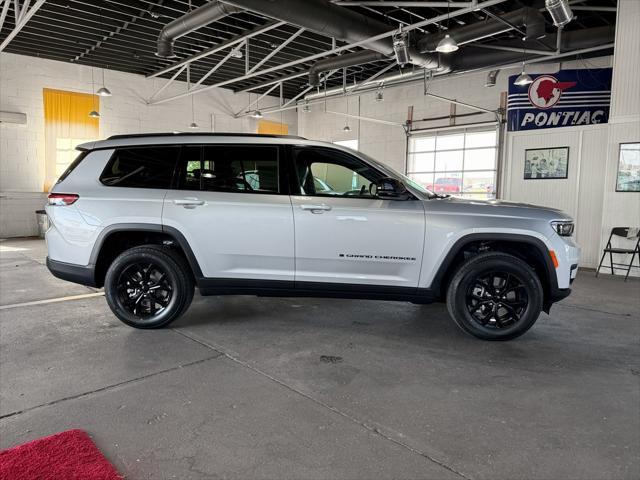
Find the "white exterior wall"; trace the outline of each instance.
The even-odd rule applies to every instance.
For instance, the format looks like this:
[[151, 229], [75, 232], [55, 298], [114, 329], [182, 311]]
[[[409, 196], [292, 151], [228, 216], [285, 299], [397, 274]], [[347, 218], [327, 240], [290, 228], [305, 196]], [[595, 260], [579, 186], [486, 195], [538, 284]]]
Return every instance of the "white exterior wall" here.
[[[0, 57], [0, 110], [27, 114], [27, 125], [0, 124], [0, 237], [37, 235], [35, 210], [43, 208], [46, 198], [43, 188], [45, 180], [45, 161], [43, 87], [85, 93], [92, 93], [91, 67], [19, 55], [2, 53]], [[168, 80], [159, 78], [147, 79], [142, 76], [106, 70], [106, 84], [113, 93], [112, 97], [100, 98], [100, 137], [130, 133], [186, 131], [191, 119], [191, 102], [189, 97], [158, 105], [147, 105], [144, 100]], [[213, 89], [195, 96], [196, 121], [200, 127], [199, 131], [234, 132], [257, 132], [257, 120], [250, 117], [236, 119], [231, 115], [245, 107], [251, 101], [248, 93], [235, 94], [228, 89]], [[289, 124], [289, 133], [296, 134], [296, 114], [291, 111], [270, 115], [265, 115], [265, 119]], [[164, 97], [185, 91], [186, 85], [181, 82], [176, 82], [160, 94]], [[261, 108], [277, 104], [279, 99], [268, 97], [259, 102]], [[101, 85], [101, 70], [96, 68], [94, 73], [96, 91]]]

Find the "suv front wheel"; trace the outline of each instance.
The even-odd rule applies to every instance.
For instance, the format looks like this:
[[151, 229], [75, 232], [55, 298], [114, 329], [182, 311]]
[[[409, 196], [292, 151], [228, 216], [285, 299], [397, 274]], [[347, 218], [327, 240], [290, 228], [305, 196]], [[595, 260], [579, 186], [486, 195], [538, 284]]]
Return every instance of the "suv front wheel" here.
[[447, 293], [447, 307], [456, 324], [465, 332], [484, 340], [510, 340], [523, 334], [537, 321], [543, 305], [543, 288], [536, 272], [524, 261], [510, 254], [495, 252], [486, 252], [478, 255], [465, 262], [456, 273], [449, 285]]
[[159, 328], [167, 325], [184, 313], [190, 304], [194, 294], [194, 282], [188, 266], [181, 256], [167, 248], [156, 245], [144, 245], [127, 250], [119, 255], [110, 266], [105, 276], [105, 296], [112, 311], [122, 322], [136, 328], [146, 329]]

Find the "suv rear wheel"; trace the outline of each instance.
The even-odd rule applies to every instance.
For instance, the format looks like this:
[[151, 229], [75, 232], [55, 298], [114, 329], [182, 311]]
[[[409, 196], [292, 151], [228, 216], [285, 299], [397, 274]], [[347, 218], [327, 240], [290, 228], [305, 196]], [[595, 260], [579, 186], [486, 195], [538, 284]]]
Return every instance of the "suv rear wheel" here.
[[537, 321], [543, 305], [543, 290], [540, 280], [534, 270], [524, 261], [512, 255], [495, 252], [488, 252], [476, 256], [464, 263], [456, 273], [449, 285], [447, 293], [447, 307], [456, 324], [465, 332], [484, 340], [510, 340], [523, 334]]
[[191, 303], [194, 293], [194, 283], [188, 266], [182, 257], [169, 249], [155, 245], [144, 245], [127, 250], [118, 256], [109, 267], [105, 279], [105, 296], [112, 311], [124, 323], [133, 327], [145, 329], [159, 328], [165, 326], [183, 314]]

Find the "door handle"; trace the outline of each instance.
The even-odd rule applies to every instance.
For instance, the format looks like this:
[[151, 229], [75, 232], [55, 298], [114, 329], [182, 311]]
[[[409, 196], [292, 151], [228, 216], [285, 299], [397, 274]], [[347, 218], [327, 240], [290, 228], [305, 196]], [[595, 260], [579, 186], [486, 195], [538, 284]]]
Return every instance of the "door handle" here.
[[299, 206], [303, 210], [308, 210], [312, 212], [310, 213], [321, 213], [324, 211], [329, 211], [333, 208], [331, 206], [324, 204], [303, 204]]
[[176, 205], [182, 206], [186, 208], [192, 209], [198, 206], [204, 205], [206, 203], [202, 200], [198, 200], [197, 198], [185, 198], [183, 199], [174, 199], [173, 202]]

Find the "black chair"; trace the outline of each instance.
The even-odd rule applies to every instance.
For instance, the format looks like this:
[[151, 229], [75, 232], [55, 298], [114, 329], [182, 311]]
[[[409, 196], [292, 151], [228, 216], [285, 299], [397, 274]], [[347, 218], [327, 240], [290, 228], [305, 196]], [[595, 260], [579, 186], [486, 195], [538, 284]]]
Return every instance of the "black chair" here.
[[[639, 265], [640, 263], [640, 229], [636, 229], [635, 235], [629, 238], [629, 231], [632, 227], [613, 227], [606, 246], [603, 251], [603, 254], [596, 272], [596, 278], [597, 276], [607, 253], [609, 253], [611, 274], [615, 276], [615, 270], [626, 270], [625, 281], [627, 281], [631, 268], [640, 268], [640, 266], [632, 265], [636, 255], [638, 255]], [[613, 236], [621, 237], [627, 239], [636, 238], [635, 248], [631, 249], [627, 248], [618, 248], [612, 247], [612, 240]], [[632, 255], [629, 264], [623, 263], [615, 263], [613, 260], [613, 254]]]

